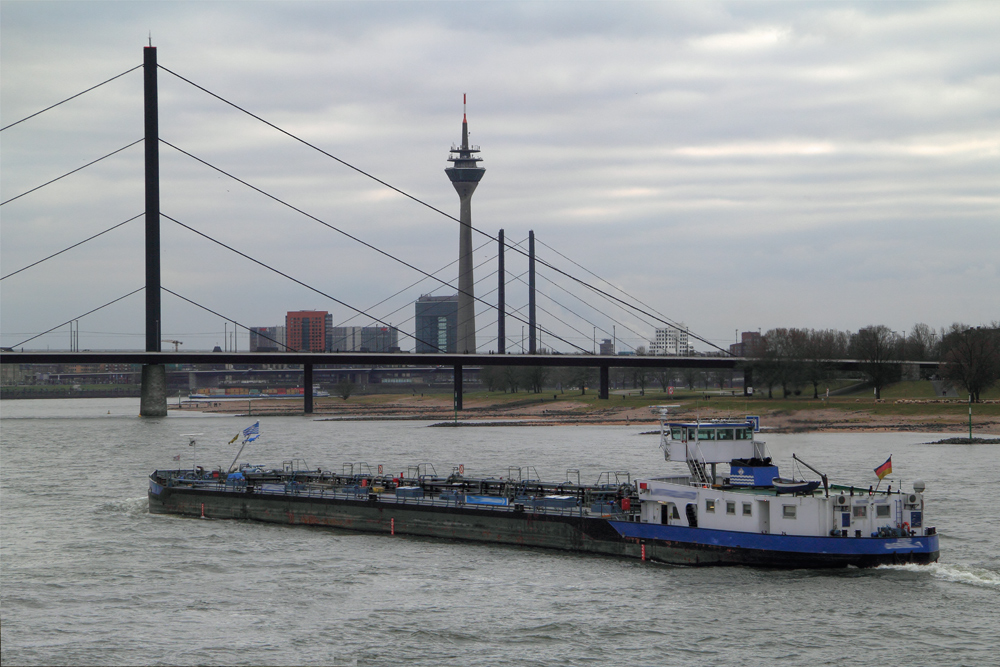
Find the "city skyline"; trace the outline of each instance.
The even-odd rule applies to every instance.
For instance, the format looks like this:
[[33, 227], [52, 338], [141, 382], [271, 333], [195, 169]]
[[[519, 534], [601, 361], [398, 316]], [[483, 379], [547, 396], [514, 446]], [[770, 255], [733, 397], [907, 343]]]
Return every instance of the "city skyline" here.
[[[937, 329], [958, 320], [974, 326], [998, 319], [1000, 223], [997, 59], [992, 40], [1000, 27], [1000, 8], [983, 3], [789, 5], [782, 3], [595, 3], [580, 7], [512, 3], [438, 4], [325, 4], [7, 3], [0, 4], [0, 113], [6, 125], [140, 63], [150, 33], [163, 65], [457, 218], [453, 190], [441, 177], [442, 144], [453, 140], [459, 95], [468, 91], [476, 144], [489, 145], [490, 185], [477, 195], [476, 228], [520, 243], [534, 229], [542, 258], [588, 280], [556, 250], [725, 349], [737, 331], [789, 327], [854, 330], [873, 323], [904, 331], [921, 321]], [[454, 261], [454, 222], [285, 139], [161, 70], [160, 137], [432, 273]], [[161, 211], [365, 310], [421, 278], [161, 145]], [[3, 207], [0, 252], [4, 275], [142, 212], [142, 150], [138, 146]], [[141, 73], [135, 72], [3, 133], [1, 197], [3, 201], [142, 137]], [[137, 221], [0, 284], [2, 345], [9, 345], [142, 286], [142, 227]], [[373, 322], [233, 256], [164, 219], [163, 285], [247, 325], [278, 322], [290, 306], [330, 311], [336, 324], [367, 326]], [[83, 348], [142, 348], [142, 296], [136, 295], [79, 322]], [[194, 350], [223, 345], [223, 321], [165, 293], [163, 336]], [[567, 312], [586, 308], [558, 288], [587, 295], [550, 271], [538, 288], [567, 306], [538, 301], [577, 331], [540, 312], [539, 323], [583, 348], [610, 336]], [[453, 294], [457, 272], [441, 273], [452, 287], [420, 283], [372, 311], [378, 318], [413, 333], [412, 305], [421, 293]], [[619, 311], [616, 339], [647, 346], [657, 328]], [[478, 306], [480, 350], [488, 350], [496, 315]], [[28, 345], [68, 348], [69, 333], [61, 329]], [[457, 62], [443, 46], [473, 40], [478, 48]], [[526, 287], [516, 282], [507, 287], [511, 309], [526, 305]], [[475, 235], [477, 263], [496, 253], [485, 237]], [[510, 277], [526, 271], [526, 259], [507, 253]], [[522, 323], [508, 319], [509, 340], [519, 339]], [[203, 27], [221, 20], [232, 27], [223, 35]]]

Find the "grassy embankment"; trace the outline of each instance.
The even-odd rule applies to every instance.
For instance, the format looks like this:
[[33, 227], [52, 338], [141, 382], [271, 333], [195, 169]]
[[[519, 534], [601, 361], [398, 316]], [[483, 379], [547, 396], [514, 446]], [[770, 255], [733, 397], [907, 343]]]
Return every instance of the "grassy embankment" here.
[[[728, 396], [704, 390], [675, 390], [673, 396], [659, 390], [647, 389], [642, 397], [636, 389], [614, 392], [608, 400], [599, 400], [595, 391], [589, 390], [583, 396], [579, 391], [531, 393], [521, 392], [514, 394], [478, 392], [467, 393], [464, 398], [466, 406], [473, 406], [481, 402], [503, 406], [542, 404], [557, 401], [571, 401], [578, 404], [579, 410], [604, 410], [610, 408], [639, 408], [664, 404], [679, 404], [684, 411], [695, 409], [714, 412], [785, 414], [822, 410], [835, 410], [845, 413], [861, 413], [878, 416], [959, 416], [968, 414], [968, 401], [960, 398], [938, 398], [930, 381], [909, 381], [892, 384], [883, 390], [881, 403], [875, 401], [870, 388], [851, 394], [813, 400], [811, 388], [800, 395], [781, 399], [779, 390], [772, 399], [759, 395], [748, 399], [741, 396]], [[983, 395], [984, 403], [973, 405], [974, 415], [1000, 417], [1000, 388], [996, 387]]]

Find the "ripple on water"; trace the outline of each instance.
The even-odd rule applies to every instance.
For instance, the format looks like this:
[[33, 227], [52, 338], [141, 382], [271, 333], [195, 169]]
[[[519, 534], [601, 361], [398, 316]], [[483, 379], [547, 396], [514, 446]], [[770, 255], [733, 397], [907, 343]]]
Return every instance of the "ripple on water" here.
[[985, 568], [967, 565], [938, 562], [926, 565], [909, 564], [880, 566], [877, 570], [886, 570], [911, 573], [920, 578], [929, 577], [950, 582], [997, 590], [1000, 590], [1000, 572]]

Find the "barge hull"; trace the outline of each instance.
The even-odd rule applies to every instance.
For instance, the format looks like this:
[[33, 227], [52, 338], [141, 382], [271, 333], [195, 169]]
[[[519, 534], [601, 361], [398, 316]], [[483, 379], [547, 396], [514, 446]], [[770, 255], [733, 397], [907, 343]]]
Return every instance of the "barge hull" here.
[[[159, 486], [150, 480], [149, 511], [155, 514], [172, 514], [206, 518], [248, 520], [282, 524], [322, 526], [372, 533], [396, 534], [531, 547], [650, 560], [683, 565], [744, 565], [785, 568], [871, 567], [886, 564], [935, 562], [938, 556], [937, 535], [924, 537], [920, 546], [897, 545], [886, 549], [883, 539], [819, 538], [838, 548], [821, 551], [788, 550], [781, 536], [748, 535], [756, 540], [752, 547], [731, 543], [712, 534], [726, 532], [616, 521], [598, 517], [539, 512], [484, 509], [462, 506], [437, 506], [363, 499], [320, 498], [290, 494], [280, 495]], [[696, 538], [677, 531], [693, 531], [703, 533]]]

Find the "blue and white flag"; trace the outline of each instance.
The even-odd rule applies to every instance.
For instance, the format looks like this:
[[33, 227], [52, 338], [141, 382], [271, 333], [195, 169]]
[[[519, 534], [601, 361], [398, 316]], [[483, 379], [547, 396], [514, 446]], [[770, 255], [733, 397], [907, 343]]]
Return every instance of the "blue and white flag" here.
[[259, 437], [259, 421], [254, 424], [250, 426], [243, 430], [243, 435], [247, 442], [251, 442], [255, 440]]

